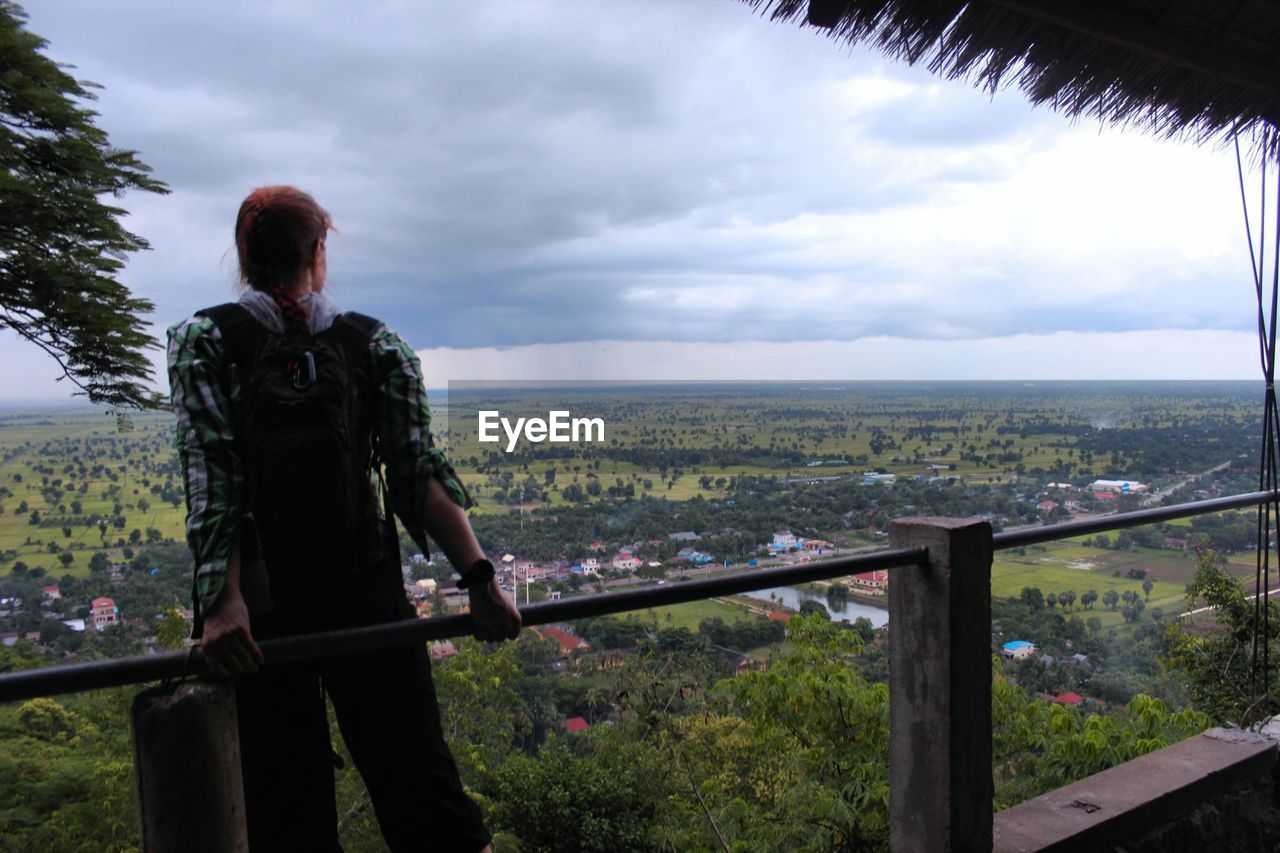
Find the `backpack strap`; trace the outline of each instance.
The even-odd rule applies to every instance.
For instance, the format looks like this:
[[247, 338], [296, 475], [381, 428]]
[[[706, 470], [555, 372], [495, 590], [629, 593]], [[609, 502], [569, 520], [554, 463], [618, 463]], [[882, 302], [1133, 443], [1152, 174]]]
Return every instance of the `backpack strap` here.
[[335, 324], [342, 323], [352, 328], [359, 333], [366, 344], [370, 342], [378, 329], [383, 325], [381, 321], [367, 315], [352, 311], [343, 313], [336, 319]]
[[197, 316], [207, 317], [213, 321], [223, 339], [224, 347], [229, 356], [229, 361], [237, 365], [243, 378], [252, 363], [257, 343], [266, 331], [253, 317], [245, 307], [235, 302], [230, 302], [197, 311]]
[[[372, 358], [369, 347], [375, 334], [385, 324], [371, 316], [352, 311], [339, 315], [328, 331], [334, 335], [353, 360], [362, 359], [370, 369], [364, 376], [371, 387], [373, 382], [372, 369]], [[394, 513], [390, 503], [390, 494], [383, 474], [381, 458], [375, 432], [371, 447], [370, 467], [377, 475], [382, 496], [382, 525], [384, 539], [389, 555], [395, 555], [395, 563], [398, 567], [399, 542]]]

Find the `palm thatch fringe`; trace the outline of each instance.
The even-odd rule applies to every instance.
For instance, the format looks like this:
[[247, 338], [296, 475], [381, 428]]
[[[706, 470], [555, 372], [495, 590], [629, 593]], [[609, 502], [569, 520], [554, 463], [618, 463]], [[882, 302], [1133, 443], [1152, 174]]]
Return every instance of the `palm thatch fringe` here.
[[799, 21], [827, 29], [833, 39], [871, 46], [893, 59], [924, 67], [949, 79], [968, 79], [992, 92], [1006, 85], [1018, 86], [1032, 102], [1073, 117], [1091, 117], [1107, 123], [1140, 128], [1164, 137], [1188, 138], [1198, 143], [1242, 135], [1256, 156], [1276, 157], [1280, 150], [1280, 135], [1261, 132], [1280, 121], [1280, 4], [1272, 0], [742, 0], [777, 21]]

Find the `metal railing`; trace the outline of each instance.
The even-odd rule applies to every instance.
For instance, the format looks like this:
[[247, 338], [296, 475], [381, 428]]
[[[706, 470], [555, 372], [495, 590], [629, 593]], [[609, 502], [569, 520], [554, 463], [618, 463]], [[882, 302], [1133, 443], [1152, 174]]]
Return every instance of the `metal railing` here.
[[[927, 555], [922, 549], [886, 549], [859, 556], [833, 558], [798, 566], [760, 570], [619, 592], [537, 603], [521, 608], [522, 623], [527, 627], [632, 611], [857, 574], [923, 564]], [[61, 666], [0, 675], [0, 703], [80, 691], [201, 675], [207, 668], [198, 646], [185, 651]], [[454, 614], [263, 641], [264, 668], [336, 655], [471, 635], [471, 620], [468, 614]], [[1259, 505], [1269, 499], [1270, 492], [1251, 493], [998, 533], [992, 537], [995, 550], [1009, 549], [1082, 535], [1119, 530], [1152, 523]]]

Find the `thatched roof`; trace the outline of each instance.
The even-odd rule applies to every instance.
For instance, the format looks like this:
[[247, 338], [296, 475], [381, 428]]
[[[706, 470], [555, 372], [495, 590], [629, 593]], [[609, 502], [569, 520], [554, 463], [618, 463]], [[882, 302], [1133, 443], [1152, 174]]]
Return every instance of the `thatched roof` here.
[[872, 45], [892, 58], [925, 65], [933, 72], [949, 78], [967, 78], [993, 91], [1002, 85], [1018, 85], [1034, 104], [1047, 104], [1059, 112], [1143, 128], [1164, 136], [1186, 136], [1198, 142], [1239, 131], [1274, 155], [1280, 150], [1280, 134], [1265, 134], [1267, 128], [1280, 123], [1280, 4], [1274, 0], [743, 0], [776, 20], [802, 22], [827, 29], [835, 40]]

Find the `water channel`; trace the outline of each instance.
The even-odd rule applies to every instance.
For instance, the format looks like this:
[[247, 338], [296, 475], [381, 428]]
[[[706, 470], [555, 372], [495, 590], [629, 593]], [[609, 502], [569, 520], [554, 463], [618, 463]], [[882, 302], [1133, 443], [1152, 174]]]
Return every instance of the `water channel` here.
[[801, 603], [806, 600], [815, 600], [824, 605], [831, 613], [833, 621], [851, 622], [860, 617], [867, 617], [877, 629], [888, 623], [888, 610], [853, 601], [849, 601], [841, 607], [837, 604], [833, 606], [823, 595], [791, 587], [782, 587], [744, 593], [750, 597], [765, 601], [776, 601], [786, 607], [798, 611]]

